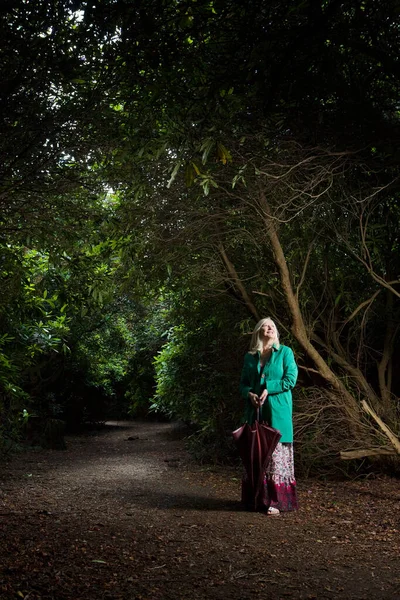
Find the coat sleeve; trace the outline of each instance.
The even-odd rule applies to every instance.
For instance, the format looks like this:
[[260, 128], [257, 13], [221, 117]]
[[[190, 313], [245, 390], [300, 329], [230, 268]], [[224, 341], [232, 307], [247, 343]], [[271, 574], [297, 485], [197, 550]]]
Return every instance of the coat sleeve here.
[[286, 347], [285, 352], [282, 358], [283, 362], [283, 375], [282, 379], [272, 379], [266, 381], [266, 387], [269, 395], [278, 394], [293, 389], [297, 380], [298, 371], [293, 352], [289, 347]]
[[249, 355], [247, 354], [244, 359], [244, 363], [241, 375], [240, 384], [240, 394], [244, 399], [248, 399], [248, 395], [250, 391], [253, 391], [251, 381], [251, 364], [249, 359]]

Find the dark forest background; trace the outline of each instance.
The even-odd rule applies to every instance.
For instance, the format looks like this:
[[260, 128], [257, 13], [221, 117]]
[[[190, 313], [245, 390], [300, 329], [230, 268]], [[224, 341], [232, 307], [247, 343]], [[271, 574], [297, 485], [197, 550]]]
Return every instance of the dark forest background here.
[[277, 323], [282, 342], [294, 348], [301, 375], [294, 395], [297, 463], [303, 474], [336, 470], [398, 469], [399, 441], [400, 282], [399, 175], [400, 7], [398, 1], [347, 0], [264, 1], [145, 0], [43, 1], [3, 1], [0, 16], [0, 417], [0, 449], [3, 457], [27, 443], [63, 448], [63, 432], [108, 419], [162, 415], [190, 425], [190, 449], [199, 460], [227, 460], [232, 453], [229, 431], [239, 424], [242, 408], [237, 386], [251, 330], [259, 318], [270, 315]]

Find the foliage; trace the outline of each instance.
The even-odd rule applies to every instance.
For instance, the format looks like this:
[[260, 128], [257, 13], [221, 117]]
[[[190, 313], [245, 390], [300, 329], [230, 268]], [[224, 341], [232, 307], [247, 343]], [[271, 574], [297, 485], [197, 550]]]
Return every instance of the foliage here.
[[[134, 242], [141, 271], [155, 281], [161, 277], [166, 262], [178, 278], [188, 272], [200, 295], [205, 281], [213, 290], [223, 288], [246, 306], [253, 319], [269, 312], [278, 322], [285, 335], [294, 342], [306, 382], [335, 387], [341, 412], [347, 413], [347, 426], [353, 434], [353, 447], [372, 444], [357, 399], [364, 396], [397, 433], [398, 385], [391, 373], [398, 347], [398, 331], [394, 323], [398, 310], [398, 266], [393, 249], [398, 245], [398, 161], [395, 149], [398, 128], [396, 62], [389, 40], [397, 41], [398, 27], [389, 28], [380, 8], [365, 2], [356, 7], [332, 1], [327, 3], [275, 4], [226, 5], [198, 3], [177, 7], [167, 2], [151, 21], [150, 34], [157, 36], [158, 48], [167, 47], [172, 30], [180, 52], [166, 60], [159, 54], [143, 75], [152, 79], [152, 87], [137, 87], [136, 102], [125, 106], [126, 120], [141, 132], [130, 146], [130, 173], [135, 172], [135, 182], [121, 185], [122, 219], [143, 232]], [[160, 376], [164, 362], [179, 371], [185, 364], [185, 326], [179, 323], [176, 340], [160, 357]], [[183, 390], [177, 386], [176, 410], [186, 417], [189, 408], [182, 402]], [[124, 57], [131, 56], [128, 31], [119, 48]], [[173, 394], [173, 379], [165, 378], [165, 393]], [[175, 19], [181, 7], [187, 19]], [[276, 253], [278, 247], [283, 251], [279, 267]], [[196, 69], [188, 68], [196, 54]], [[381, 432], [377, 446], [386, 444]], [[369, 422], [372, 439], [377, 433]], [[380, 131], [388, 132], [383, 143]], [[272, 249], [272, 231], [277, 235]], [[139, 48], [147, 43], [139, 37]]]
[[[387, 440], [361, 412], [359, 400], [367, 399], [377, 414], [398, 434], [399, 382], [394, 366], [399, 353], [399, 314], [398, 57], [399, 26], [397, 3], [317, 1], [271, 3], [222, 1], [75, 2], [48, 3], [16, 1], [0, 16], [2, 99], [0, 194], [2, 213], [0, 221], [1, 276], [4, 294], [0, 302], [0, 358], [1, 412], [11, 432], [23, 409], [53, 418], [69, 411], [72, 421], [111, 401], [121, 413], [145, 414], [156, 381], [155, 406], [169, 415], [194, 423], [210, 449], [237, 417], [236, 394], [244, 336], [258, 316], [272, 315], [298, 354], [303, 383], [336, 391], [338, 404], [357, 448], [365, 440], [384, 445]], [[326, 427], [322, 418], [315, 436]]]
[[171, 418], [181, 420], [192, 427], [193, 433], [190, 439], [190, 446], [200, 460], [217, 461], [232, 454], [231, 438], [230, 433], [241, 421], [242, 405], [238, 392], [238, 374], [242, 366], [243, 344], [238, 342], [238, 333], [232, 325], [234, 315], [240, 314], [240, 309], [226, 297], [204, 298], [200, 301], [193, 299], [191, 292], [170, 295], [171, 308], [168, 316], [170, 323], [175, 322], [169, 329], [166, 342], [155, 358], [155, 370], [156, 388], [152, 408], [165, 414]]

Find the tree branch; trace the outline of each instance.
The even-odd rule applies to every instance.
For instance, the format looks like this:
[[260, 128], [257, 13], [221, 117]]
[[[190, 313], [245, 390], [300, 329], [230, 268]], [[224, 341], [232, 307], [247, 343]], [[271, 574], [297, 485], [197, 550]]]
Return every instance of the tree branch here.
[[350, 460], [364, 458], [374, 456], [380, 456], [384, 455], [389, 456], [396, 456], [396, 452], [393, 448], [387, 447], [379, 447], [377, 448], [369, 448], [357, 450], [341, 451], [340, 454], [340, 458], [343, 460]]
[[220, 254], [225, 265], [227, 271], [236, 288], [239, 292], [246, 306], [250, 312], [256, 319], [257, 321], [260, 319], [259, 314], [256, 308], [250, 298], [241, 280], [238, 275], [234, 266], [227, 256], [225, 249], [222, 243], [223, 242], [219, 242], [218, 247]]
[[389, 439], [397, 454], [400, 454], [400, 440], [396, 436], [391, 430], [368, 404], [364, 399], [361, 403], [363, 409], [368, 414], [374, 419], [388, 439]]

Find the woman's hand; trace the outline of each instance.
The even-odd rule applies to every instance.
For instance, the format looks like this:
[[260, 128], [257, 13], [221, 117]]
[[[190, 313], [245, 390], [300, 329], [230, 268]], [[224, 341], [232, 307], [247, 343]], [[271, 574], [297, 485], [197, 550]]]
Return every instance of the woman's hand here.
[[252, 404], [255, 408], [259, 408], [260, 405], [259, 400], [260, 400], [257, 394], [253, 393], [254, 392], [249, 392], [248, 396]]
[[268, 395], [268, 391], [265, 389], [264, 389], [261, 394], [259, 398], [260, 405], [263, 405]]

